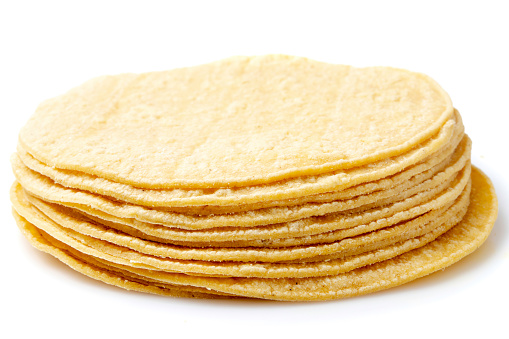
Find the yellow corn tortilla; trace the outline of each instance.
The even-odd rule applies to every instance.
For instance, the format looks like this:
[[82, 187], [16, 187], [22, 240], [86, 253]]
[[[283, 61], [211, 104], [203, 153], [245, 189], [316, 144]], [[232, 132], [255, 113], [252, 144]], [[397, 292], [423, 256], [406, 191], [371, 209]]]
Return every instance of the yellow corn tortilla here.
[[57, 168], [75, 170], [142, 188], [199, 188], [244, 186], [273, 182], [288, 178], [326, 173], [339, 169], [363, 165], [404, 153], [434, 135], [454, 113], [450, 97], [436, 82], [424, 75], [387, 67], [356, 68], [319, 62], [299, 57], [269, 55], [254, 57], [235, 57], [204, 65], [162, 72], [108, 76], [93, 79], [60, 96], [43, 102], [21, 131], [19, 139], [24, 149], [44, 163]]
[[[279, 300], [296, 301], [326, 300], [343, 298], [370, 293], [400, 285], [449, 266], [477, 249], [487, 238], [496, 220], [498, 206], [495, 191], [489, 179], [477, 168], [472, 169], [472, 188], [469, 207], [466, 215], [457, 225], [440, 237], [424, 246], [387, 260], [334, 276], [298, 279], [294, 278], [269, 279], [249, 278], [225, 278], [203, 277], [178, 274], [159, 273], [145, 270], [137, 271], [142, 275], [176, 284], [204, 287], [216, 291], [249, 297]], [[44, 239], [36, 234], [36, 228], [21, 218], [17, 217], [18, 224], [31, 243], [40, 249], [49, 253], [63, 261], [68, 260], [69, 254], [53, 245], [43, 244]], [[96, 279], [103, 280], [100, 274], [88, 274]], [[144, 291], [152, 294], [158, 291]]]

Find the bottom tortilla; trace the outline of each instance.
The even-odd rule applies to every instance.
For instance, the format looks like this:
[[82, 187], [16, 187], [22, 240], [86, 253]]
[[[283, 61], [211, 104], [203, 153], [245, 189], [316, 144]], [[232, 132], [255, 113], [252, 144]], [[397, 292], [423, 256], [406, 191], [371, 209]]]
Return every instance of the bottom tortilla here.
[[35, 247], [56, 257], [74, 269], [95, 279], [127, 289], [170, 296], [206, 298], [239, 296], [279, 300], [297, 301], [326, 300], [357, 296], [397, 286], [444, 268], [456, 262], [478, 248], [487, 238], [495, 222], [498, 208], [495, 192], [490, 181], [479, 169], [472, 167], [472, 187], [469, 208], [464, 218], [454, 227], [431, 243], [391, 259], [333, 276], [309, 278], [288, 278], [274, 279], [252, 278], [226, 278], [204, 277], [182, 274], [165, 275], [164, 281], [158, 280], [157, 274], [146, 280], [107, 269], [108, 265], [94, 265], [75, 256], [45, 239], [43, 235], [32, 225], [21, 217], [15, 214], [18, 225], [28, 239]]

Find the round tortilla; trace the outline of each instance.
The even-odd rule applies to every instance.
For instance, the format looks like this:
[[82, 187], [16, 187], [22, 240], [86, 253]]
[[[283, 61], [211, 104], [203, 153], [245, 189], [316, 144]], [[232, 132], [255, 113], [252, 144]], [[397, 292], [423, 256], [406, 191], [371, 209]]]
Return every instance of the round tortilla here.
[[398, 186], [349, 199], [322, 203], [308, 203], [301, 205], [285, 207], [275, 207], [232, 214], [204, 216], [188, 215], [111, 200], [103, 196], [84, 191], [64, 187], [55, 183], [48, 178], [27, 168], [23, 164], [13, 161], [16, 178], [27, 191], [41, 199], [79, 209], [93, 209], [120, 218], [129, 218], [148, 223], [164, 225], [170, 227], [194, 230], [222, 227], [251, 227], [255, 226], [289, 222], [305, 218], [361, 208], [365, 209], [389, 204], [406, 198], [423, 191], [432, 194], [432, 189], [436, 189], [458, 172], [469, 159], [469, 147], [462, 153], [456, 154], [453, 164], [431, 178], [420, 183], [413, 182], [406, 190], [400, 191]]
[[[168, 211], [187, 214], [197, 214], [201, 215], [234, 213], [276, 206], [293, 206], [303, 204], [307, 202], [326, 202], [354, 197], [389, 188], [405, 182], [414, 175], [423, 173], [432, 168], [438, 167], [454, 152], [458, 145], [465, 142], [461, 121], [458, 117], [454, 133], [448, 143], [422, 160], [406, 168], [402, 166], [410, 164], [411, 154], [421, 159], [427, 152], [427, 146], [420, 147], [392, 162], [384, 161], [365, 167], [341, 172], [345, 177], [340, 180], [342, 189], [323, 193], [306, 195], [282, 200], [265, 200], [252, 203], [244, 203], [250, 198], [264, 192], [263, 198], [267, 199], [271, 197], [266, 195], [273, 191], [288, 191], [288, 194], [300, 194], [291, 190], [289, 186], [290, 181], [263, 187], [257, 186], [227, 190], [221, 189], [204, 191], [196, 190], [188, 190], [184, 192], [189, 196], [180, 196], [183, 190], [148, 190], [109, 181], [105, 179], [75, 171], [56, 169], [41, 162], [33, 157], [18, 143], [14, 163], [21, 161], [25, 166], [62, 186], [90, 192], [134, 204], [150, 207], [161, 207]], [[377, 180], [369, 181], [350, 187], [352, 181], [359, 182], [359, 176], [367, 180], [371, 177], [380, 178], [378, 171], [383, 173], [389, 169], [389, 173], [397, 172]], [[234, 201], [235, 205], [213, 205], [212, 202], [231, 203], [224, 199], [236, 197]], [[208, 205], [184, 206], [179, 206], [187, 203], [194, 204], [202, 201]], [[396, 168], [390, 169], [395, 164], [399, 164]], [[335, 173], [334, 177], [339, 178], [339, 173]], [[310, 183], [312, 187], [316, 184]]]
[[21, 131], [19, 140], [23, 147], [37, 159], [52, 167], [74, 170], [142, 188], [201, 188], [245, 186], [272, 182], [295, 177], [320, 174], [367, 164], [405, 153], [437, 133], [454, 112], [449, 96], [435, 81], [424, 75], [387, 67], [356, 68], [319, 62], [297, 57], [271, 55], [254, 57], [236, 57], [204, 65], [161, 72], [107, 76], [93, 79], [58, 97], [43, 102]]
[[[451, 143], [455, 143], [461, 140], [464, 129], [459, 113], [455, 112], [454, 116], [445, 123], [438, 133], [415, 148], [403, 154], [363, 166], [339, 170], [327, 174], [299, 177], [267, 184], [244, 187], [197, 189], [142, 189], [102, 178], [73, 171], [71, 176], [74, 180], [62, 179], [61, 174], [53, 175], [66, 186], [88, 189], [92, 192], [122, 200], [130, 200], [143, 204], [144, 200], [154, 207], [162, 204], [167, 207], [198, 206], [209, 205], [226, 206], [257, 203], [303, 197], [323, 193], [343, 190], [350, 187], [390, 176], [418, 163], [434, 154], [439, 153]], [[19, 166], [17, 157], [13, 157], [13, 168], [15, 172]], [[20, 147], [22, 151], [26, 149], [20, 141]]]
[[[420, 221], [424, 216], [384, 229], [333, 242], [307, 246], [272, 248], [257, 248], [253, 247], [237, 248], [202, 248], [184, 247], [145, 241], [125, 234], [121, 234], [105, 227], [75, 218], [70, 215], [55, 213], [56, 222], [50, 219], [17, 193], [20, 190], [15, 187], [12, 196], [12, 201], [18, 213], [26, 219], [52, 236], [73, 247], [80, 246], [90, 247], [91, 254], [99, 257], [103, 255], [116, 257], [120, 260], [161, 268], [170, 267], [175, 263], [172, 259], [213, 261], [274, 262], [288, 262], [297, 261], [301, 262], [320, 261], [352, 255], [376, 249], [417, 236], [413, 232], [424, 222]], [[445, 190], [442, 196], [452, 202], [464, 191], [469, 191], [470, 166], [468, 166], [450, 188]], [[93, 234], [96, 238], [91, 237], [83, 233]]]
[[[472, 169], [472, 189], [470, 195], [470, 205], [464, 218], [454, 227], [446, 233], [422, 247], [415, 249], [391, 259], [333, 276], [300, 279], [296, 278], [267, 279], [251, 278], [219, 278], [163, 273], [138, 269], [136, 272], [141, 276], [174, 284], [202, 287], [221, 292], [248, 297], [293, 301], [330, 300], [366, 294], [397, 286], [442, 269], [454, 263], [474, 251], [486, 240], [496, 220], [498, 207], [495, 191], [489, 179], [477, 168]], [[36, 228], [15, 214], [19, 227], [34, 246], [52, 255], [69, 264], [69, 253], [44, 240]], [[129, 289], [120, 279], [110, 281], [101, 274], [89, 272], [88, 276]], [[78, 266], [69, 265], [82, 272], [90, 268], [88, 263], [82, 261]], [[160, 291], [147, 289], [143, 292], [156, 293]]]

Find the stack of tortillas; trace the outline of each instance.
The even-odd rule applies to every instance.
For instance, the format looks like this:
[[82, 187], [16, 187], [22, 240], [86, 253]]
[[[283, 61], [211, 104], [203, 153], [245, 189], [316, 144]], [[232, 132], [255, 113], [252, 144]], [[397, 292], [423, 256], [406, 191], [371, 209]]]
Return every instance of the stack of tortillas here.
[[497, 216], [497, 199], [489, 179], [470, 164], [471, 143], [447, 94], [431, 78], [404, 70], [380, 67], [358, 68], [322, 63], [302, 58], [282, 56], [237, 57], [205, 65], [162, 72], [100, 77], [41, 104], [20, 134], [17, 153], [11, 158], [16, 179], [11, 192], [15, 218], [22, 232], [35, 247], [54, 256], [72, 268], [95, 279], [127, 289], [172, 296], [201, 297], [249, 297], [282, 300], [325, 300], [359, 295], [396, 286], [448, 266], [475, 250], [487, 237]]

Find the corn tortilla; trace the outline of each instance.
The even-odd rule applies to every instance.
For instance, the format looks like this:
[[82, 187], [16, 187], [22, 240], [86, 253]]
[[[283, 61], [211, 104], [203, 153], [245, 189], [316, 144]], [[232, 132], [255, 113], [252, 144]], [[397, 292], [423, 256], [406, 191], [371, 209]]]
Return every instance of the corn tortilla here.
[[[454, 263], [472, 252], [480, 246], [488, 236], [496, 220], [498, 205], [494, 189], [488, 178], [475, 167], [472, 172], [472, 189], [470, 197], [470, 204], [466, 215], [457, 225], [440, 237], [422, 247], [413, 250], [392, 259], [385, 260], [377, 264], [367, 266], [334, 276], [298, 279], [294, 278], [270, 279], [244, 278], [221, 278], [203, 277], [174, 274], [166, 274], [159, 279], [169, 280], [174, 284], [188, 285], [208, 288], [217, 291], [249, 297], [278, 300], [297, 301], [326, 300], [343, 298], [366, 294], [397, 286], [444, 268]], [[27, 230], [32, 226], [21, 218], [17, 217], [18, 224], [24, 233], [35, 246], [63, 260], [69, 255], [54, 246], [40, 246], [41, 238], [33, 236]], [[143, 272], [143, 274], [151, 275], [155, 278], [159, 278], [155, 272]], [[100, 279], [100, 275], [94, 275], [95, 279]], [[30, 231], [36, 230], [33, 226]]]
[[43, 102], [20, 132], [19, 139], [24, 149], [44, 163], [56, 168], [75, 170], [142, 188], [200, 188], [245, 186], [273, 182], [294, 177], [327, 173], [338, 169], [355, 167], [402, 154], [434, 135], [454, 113], [450, 98], [440, 86], [427, 76], [403, 70], [384, 67], [355, 68], [348, 66], [327, 64], [297, 57], [272, 55], [255, 57], [236, 57], [204, 65], [161, 72], [107, 76], [93, 79], [58, 97]]

